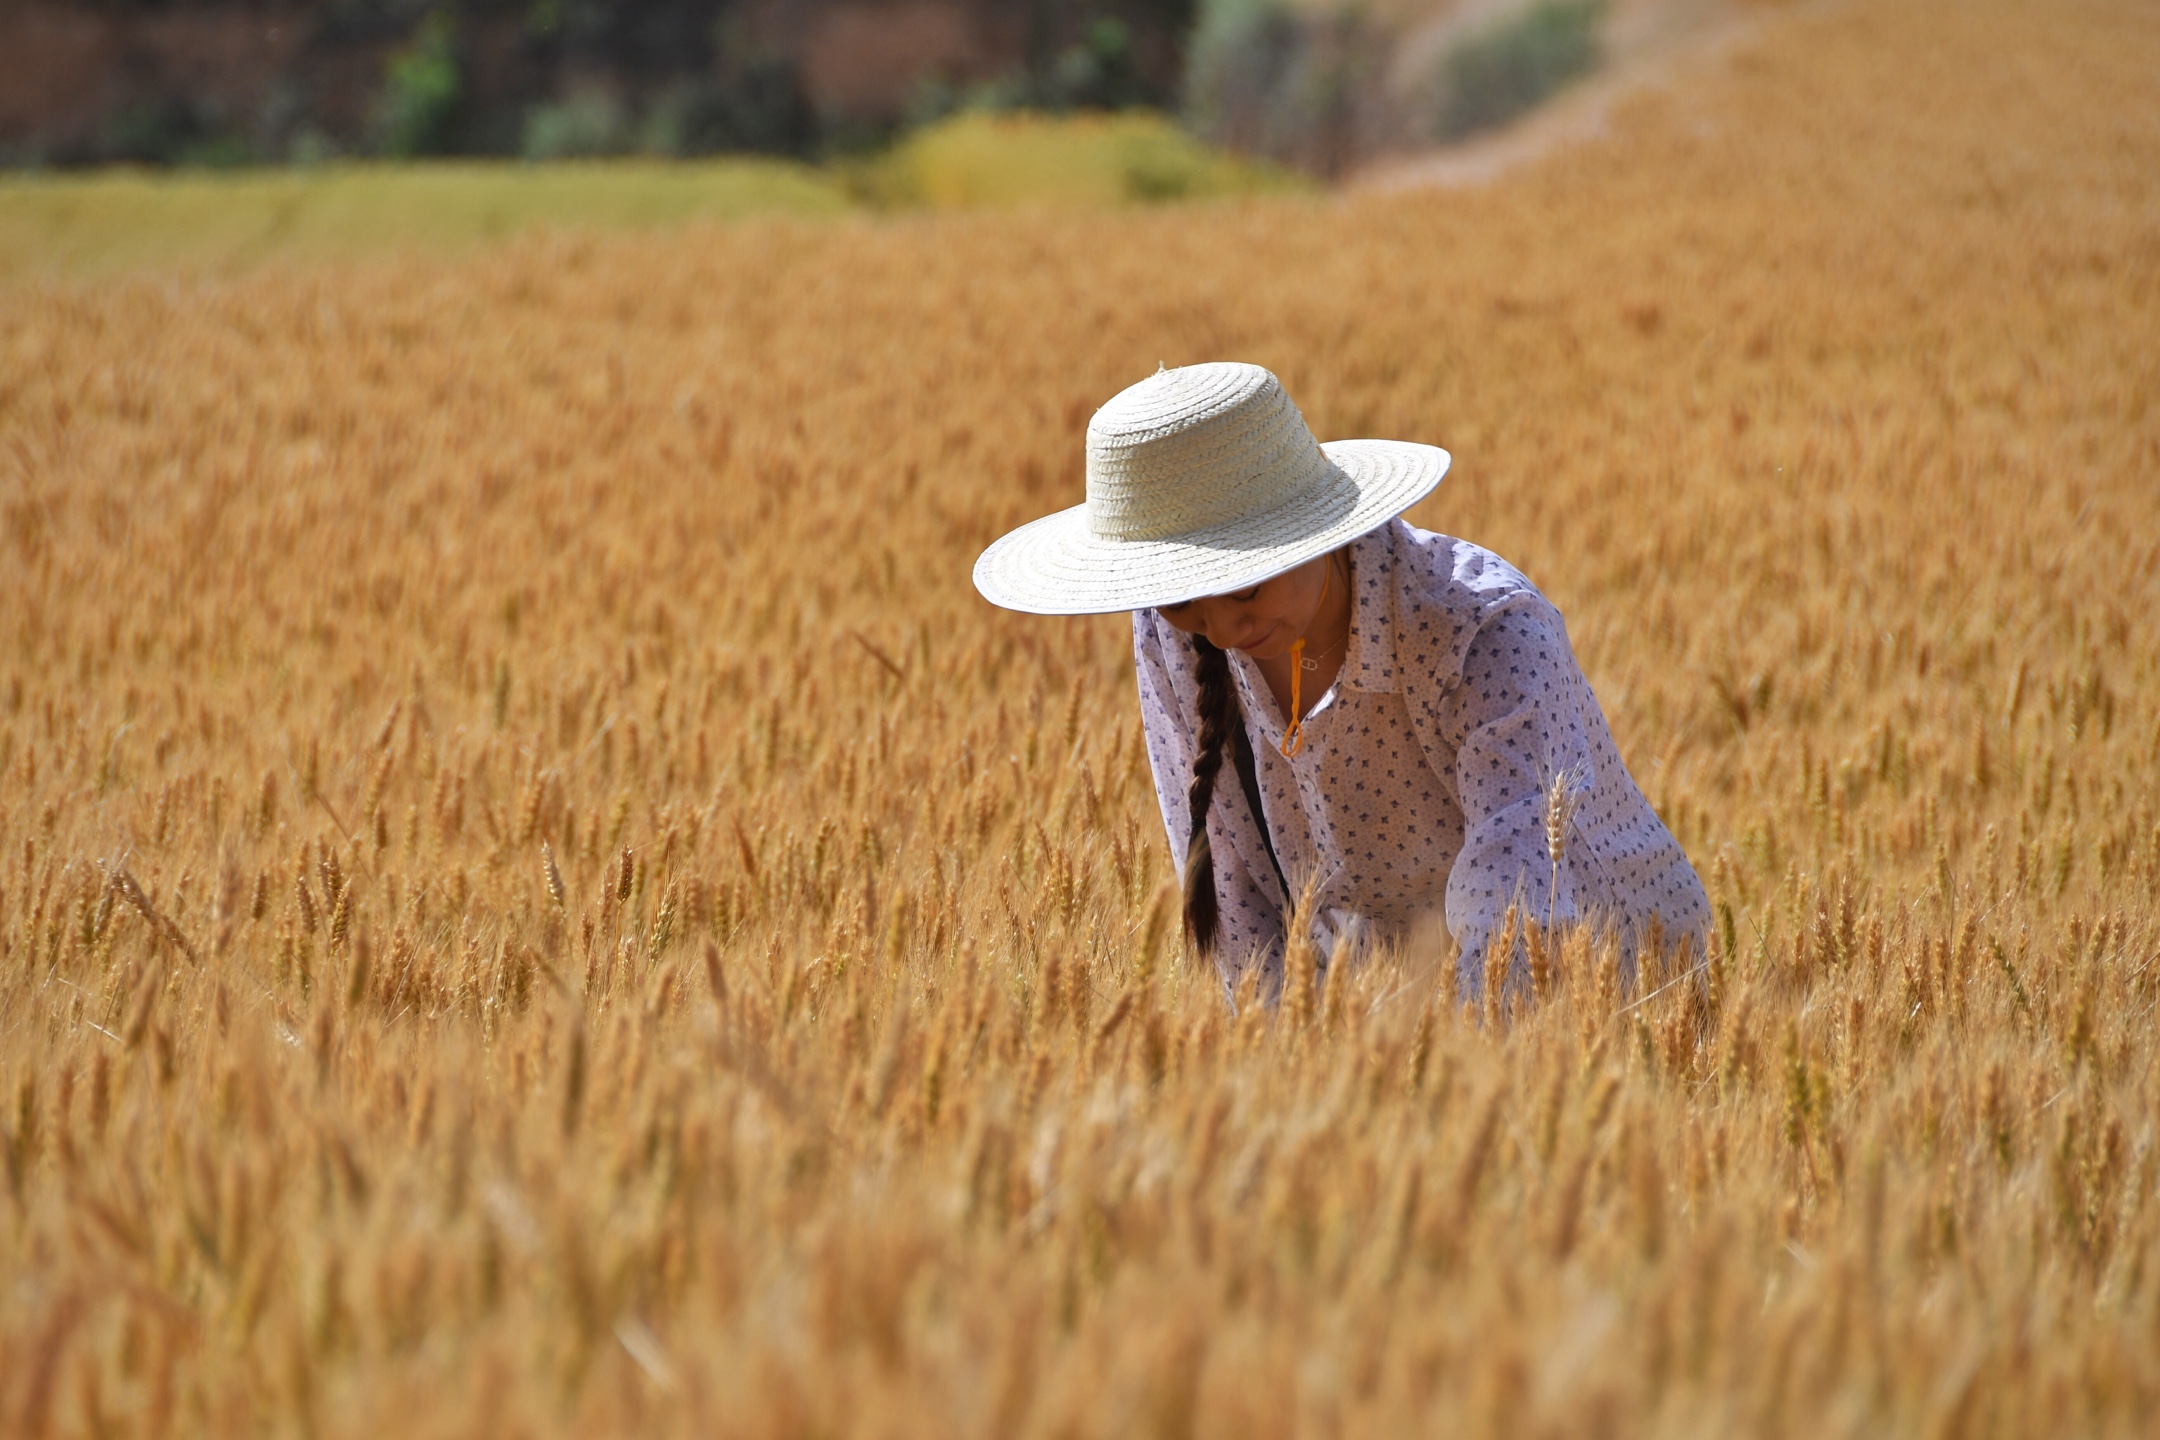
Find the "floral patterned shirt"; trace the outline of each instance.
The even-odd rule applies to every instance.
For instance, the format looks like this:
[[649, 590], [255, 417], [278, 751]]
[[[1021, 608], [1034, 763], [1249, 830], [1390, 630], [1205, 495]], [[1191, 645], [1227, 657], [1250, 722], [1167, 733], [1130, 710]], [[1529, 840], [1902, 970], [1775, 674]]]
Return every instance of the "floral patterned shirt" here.
[[[1351, 543], [1355, 595], [1348, 647], [1338, 680], [1307, 715], [1301, 751], [1290, 759], [1279, 752], [1286, 722], [1255, 663], [1235, 650], [1229, 655], [1275, 854], [1292, 887], [1315, 881], [1314, 940], [1324, 958], [1341, 938], [1404, 936], [1419, 917], [1439, 913], [1460, 948], [1459, 988], [1469, 996], [1482, 991], [1484, 946], [1518, 895], [1529, 916], [1616, 926], [1627, 958], [1655, 919], [1669, 945], [1692, 935], [1700, 955], [1710, 910], [1699, 876], [1628, 773], [1555, 609], [1519, 572], [1491, 552], [1459, 539], [1419, 530], [1398, 519]], [[1263, 988], [1279, 985], [1286, 897], [1228, 755], [1207, 817], [1220, 910], [1217, 957], [1228, 985], [1251, 963], [1263, 965]], [[1194, 644], [1151, 609], [1133, 613], [1139, 699], [1160, 808], [1180, 873], [1190, 836], [1187, 800], [1199, 728]], [[1565, 772], [1577, 801], [1556, 888], [1546, 835], [1548, 786]]]

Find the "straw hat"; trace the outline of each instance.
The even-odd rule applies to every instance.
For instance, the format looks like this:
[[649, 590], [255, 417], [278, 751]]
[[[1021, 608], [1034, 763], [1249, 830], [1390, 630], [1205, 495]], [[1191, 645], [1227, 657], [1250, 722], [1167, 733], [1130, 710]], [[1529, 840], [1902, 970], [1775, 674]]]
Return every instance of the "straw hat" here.
[[1242, 590], [1327, 553], [1396, 516], [1438, 486], [1451, 461], [1446, 450], [1378, 439], [1318, 443], [1275, 376], [1257, 365], [1213, 363], [1163, 370], [1118, 394], [1095, 414], [1087, 430], [1086, 503], [1023, 525], [991, 545], [975, 564], [974, 582], [986, 599], [1006, 608], [1040, 614], [1082, 614], [1137, 610]]

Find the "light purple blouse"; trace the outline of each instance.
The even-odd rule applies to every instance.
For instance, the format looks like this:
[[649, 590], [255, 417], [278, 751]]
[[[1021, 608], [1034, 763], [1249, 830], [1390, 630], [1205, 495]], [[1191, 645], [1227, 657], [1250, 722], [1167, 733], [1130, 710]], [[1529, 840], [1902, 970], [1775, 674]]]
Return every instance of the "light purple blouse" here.
[[[1355, 597], [1348, 649], [1337, 681], [1304, 720], [1304, 746], [1293, 759], [1279, 753], [1286, 723], [1255, 663], [1233, 650], [1230, 664], [1255, 757], [1266, 825], [1291, 886], [1317, 877], [1313, 938], [1324, 959], [1340, 938], [1401, 937], [1417, 918], [1439, 912], [1460, 948], [1459, 988], [1467, 996], [1482, 992], [1485, 944], [1518, 894], [1529, 916], [1614, 925], [1631, 951], [1654, 915], [1670, 944], [1692, 934], [1700, 956], [1710, 908], [1698, 875], [1628, 773], [1555, 609], [1519, 572], [1491, 552], [1461, 540], [1416, 529], [1398, 518], [1351, 544]], [[1286, 898], [1227, 755], [1207, 818], [1221, 918], [1217, 952], [1226, 985], [1257, 962], [1266, 991], [1279, 985]], [[1139, 697], [1156, 789], [1172, 853], [1182, 874], [1189, 832], [1187, 800], [1199, 725], [1193, 642], [1150, 609], [1133, 613]], [[1566, 771], [1578, 800], [1555, 889], [1546, 836], [1546, 789]]]

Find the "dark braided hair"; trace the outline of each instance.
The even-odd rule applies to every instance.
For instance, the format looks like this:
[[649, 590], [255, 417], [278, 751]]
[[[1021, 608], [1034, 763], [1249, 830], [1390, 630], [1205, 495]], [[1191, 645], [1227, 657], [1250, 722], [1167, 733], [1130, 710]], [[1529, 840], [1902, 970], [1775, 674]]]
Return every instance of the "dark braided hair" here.
[[1248, 744], [1226, 652], [1198, 634], [1192, 638], [1197, 656], [1199, 746], [1188, 794], [1190, 832], [1183, 884], [1185, 931], [1197, 951], [1204, 955], [1213, 949], [1219, 925], [1219, 909], [1207, 819], [1227, 743], [1242, 747]]

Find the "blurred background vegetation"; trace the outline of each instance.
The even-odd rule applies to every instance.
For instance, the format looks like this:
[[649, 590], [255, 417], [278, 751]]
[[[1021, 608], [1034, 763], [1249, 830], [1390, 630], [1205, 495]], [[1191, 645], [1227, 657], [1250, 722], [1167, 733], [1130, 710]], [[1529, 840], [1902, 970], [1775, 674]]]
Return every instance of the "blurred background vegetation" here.
[[1604, 0], [281, 0], [14, 0], [0, 8], [0, 166], [70, 169], [111, 163], [218, 168], [334, 159], [688, 157], [746, 153], [820, 161], [883, 149], [957, 114], [1152, 111], [1175, 116], [1196, 139], [1331, 177], [1378, 153], [1460, 137], [1508, 120], [1599, 64]]
[[672, 161], [638, 157], [507, 165], [483, 160], [447, 159], [421, 164], [336, 164], [215, 170], [126, 167], [78, 173], [0, 175], [0, 282], [38, 276], [92, 278], [145, 269], [230, 273], [268, 262], [348, 259], [456, 251], [540, 228], [644, 228], [765, 216], [822, 219], [872, 209], [1039, 205], [1107, 206], [1302, 190], [1313, 183], [1295, 172], [1213, 150], [1153, 111], [1063, 116], [967, 112], [915, 130], [889, 149], [816, 164], [755, 154]]
[[151, 263], [228, 269], [264, 261], [457, 247], [544, 226], [624, 226], [909, 207], [1147, 203], [1312, 188], [1381, 158], [1452, 142], [1505, 124], [1599, 67], [1615, 17], [1716, 1], [1604, 0], [91, 0], [0, 4], [0, 275], [105, 273]]

